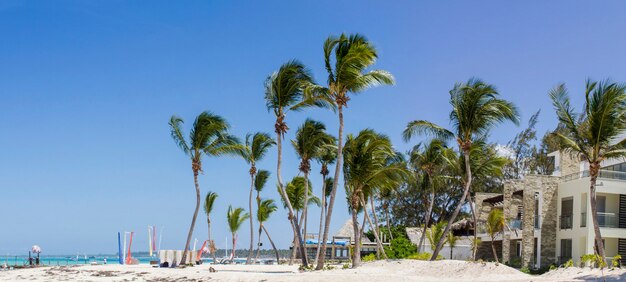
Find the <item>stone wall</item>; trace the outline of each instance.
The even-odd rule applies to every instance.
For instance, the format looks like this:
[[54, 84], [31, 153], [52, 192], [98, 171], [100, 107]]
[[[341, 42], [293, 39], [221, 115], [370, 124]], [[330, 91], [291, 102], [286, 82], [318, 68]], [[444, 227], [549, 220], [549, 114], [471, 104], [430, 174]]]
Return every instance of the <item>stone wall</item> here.
[[566, 176], [575, 173], [580, 172], [580, 162], [578, 158], [574, 155], [566, 152], [564, 151], [560, 151], [560, 166], [561, 176]]
[[[491, 247], [492, 243], [491, 241], [483, 241], [485, 242], [481, 242], [477, 251], [477, 259], [480, 259], [484, 261], [495, 261], [494, 257], [493, 256], [493, 252]], [[496, 249], [496, 252], [499, 258], [502, 258], [502, 241], [496, 241], [494, 242], [493, 242]]]
[[535, 193], [539, 193], [538, 195], [541, 200], [541, 218], [539, 219], [540, 225], [541, 238], [541, 259], [540, 266], [548, 265], [554, 262], [556, 258], [556, 245], [557, 211], [556, 213], [558, 184], [559, 178], [557, 177], [538, 175], [526, 175], [524, 181], [524, 199], [522, 241], [522, 265], [531, 267], [534, 254], [535, 220]]

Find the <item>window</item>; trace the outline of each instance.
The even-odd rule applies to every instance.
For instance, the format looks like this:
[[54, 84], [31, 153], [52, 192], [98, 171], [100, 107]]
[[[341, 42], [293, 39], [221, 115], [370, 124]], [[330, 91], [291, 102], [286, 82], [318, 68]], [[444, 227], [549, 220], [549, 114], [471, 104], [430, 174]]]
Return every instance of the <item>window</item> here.
[[572, 239], [561, 239], [560, 244], [560, 257], [559, 261], [561, 264], [567, 261], [572, 258]]

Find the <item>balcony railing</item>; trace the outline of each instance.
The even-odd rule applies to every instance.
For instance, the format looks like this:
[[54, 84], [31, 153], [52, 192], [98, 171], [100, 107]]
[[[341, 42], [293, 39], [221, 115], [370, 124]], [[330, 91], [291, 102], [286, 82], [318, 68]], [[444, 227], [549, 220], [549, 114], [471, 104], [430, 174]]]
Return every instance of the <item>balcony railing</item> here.
[[[598, 212], [598, 223], [599, 227], [612, 228], [618, 228], [619, 226], [619, 216], [614, 213]], [[586, 227], [587, 225], [587, 214], [585, 213], [581, 213], [580, 227]]]
[[[599, 173], [598, 178], [605, 179], [623, 180], [626, 181], [626, 172], [618, 171], [604, 170], [600, 170]], [[589, 171], [590, 170], [586, 170], [584, 171], [575, 173], [564, 176], [563, 176], [562, 180], [565, 182], [575, 180], [582, 178], [588, 177], [590, 176]]]
[[516, 219], [517, 220], [512, 220], [509, 222], [509, 226], [511, 229], [515, 229], [522, 230], [522, 220]]
[[560, 229], [572, 229], [572, 219], [573, 219], [572, 215], [563, 215], [565, 216], [560, 216]]

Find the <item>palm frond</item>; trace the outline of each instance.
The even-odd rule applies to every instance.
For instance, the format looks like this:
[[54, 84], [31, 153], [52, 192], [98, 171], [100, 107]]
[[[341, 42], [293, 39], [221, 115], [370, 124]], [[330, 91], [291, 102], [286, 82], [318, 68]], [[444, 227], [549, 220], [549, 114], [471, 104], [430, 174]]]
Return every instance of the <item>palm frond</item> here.
[[180, 117], [174, 115], [170, 119], [169, 123], [170, 127], [170, 132], [172, 137], [178, 146], [182, 149], [185, 154], [189, 155], [190, 151], [189, 146], [182, 133], [181, 126], [184, 122]]
[[214, 192], [210, 191], [206, 195], [203, 207], [206, 215], [209, 216], [213, 209], [215, 200], [218, 196], [218, 194]]
[[403, 132], [403, 137], [405, 141], [409, 141], [413, 136], [418, 135], [428, 135], [443, 140], [448, 140], [454, 137], [454, 134], [450, 131], [440, 126], [425, 120], [416, 120], [408, 123], [407, 126]]

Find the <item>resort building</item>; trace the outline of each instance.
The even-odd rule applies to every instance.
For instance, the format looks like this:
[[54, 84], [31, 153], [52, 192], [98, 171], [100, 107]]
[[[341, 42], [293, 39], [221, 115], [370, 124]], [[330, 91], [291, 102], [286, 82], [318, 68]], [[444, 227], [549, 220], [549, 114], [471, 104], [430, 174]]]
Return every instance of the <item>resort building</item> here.
[[[478, 233], [482, 243], [479, 248], [477, 256], [482, 259], [493, 260], [491, 245], [495, 245], [499, 257], [503, 262], [538, 268], [545, 267], [551, 264], [561, 264], [571, 259], [578, 265], [582, 255], [594, 253], [594, 233], [589, 200], [589, 189], [590, 181], [587, 163], [580, 161], [565, 152], [555, 152], [548, 155], [554, 158], [555, 169], [553, 175], [527, 175], [522, 179], [505, 182], [502, 194], [476, 193], [474, 203], [478, 216]], [[626, 161], [620, 160], [603, 163], [597, 182], [597, 202], [598, 220], [605, 245], [606, 255], [609, 264], [613, 256], [619, 254], [626, 259]], [[492, 239], [485, 231], [485, 223], [491, 209], [503, 209], [506, 225], [505, 230]]]

